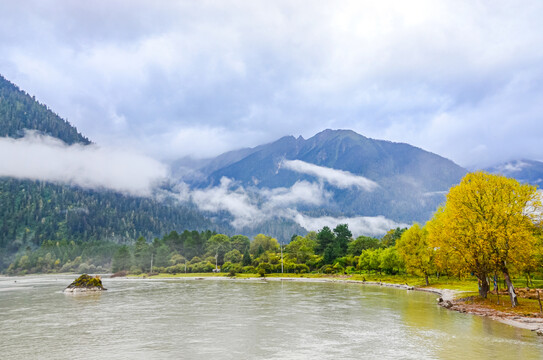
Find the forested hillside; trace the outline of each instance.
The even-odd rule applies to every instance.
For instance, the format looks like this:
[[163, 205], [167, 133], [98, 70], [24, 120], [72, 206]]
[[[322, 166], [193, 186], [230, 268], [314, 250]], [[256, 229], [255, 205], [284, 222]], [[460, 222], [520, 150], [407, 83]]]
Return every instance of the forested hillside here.
[[4, 178], [0, 183], [0, 246], [14, 251], [23, 246], [38, 245], [47, 240], [60, 240], [65, 239], [78, 241], [107, 240], [122, 242], [133, 240], [140, 236], [152, 238], [173, 230], [202, 230], [215, 228], [214, 224], [195, 209], [175, 204], [171, 201], [159, 202], [147, 198], [131, 197], [112, 192], [85, 190], [66, 186]]
[[62, 140], [68, 144], [80, 143], [89, 145], [90, 141], [79, 133], [76, 128], [60, 117], [45, 106], [39, 103], [32, 97], [23, 91], [0, 75], [0, 137], [9, 137], [18, 138], [24, 136], [24, 129], [35, 130]]
[[[197, 209], [185, 204], [181, 205], [171, 199], [161, 200], [128, 196], [110, 191], [99, 191], [83, 189], [71, 186], [3, 177], [0, 180], [0, 267], [8, 261], [11, 255], [19, 251], [36, 248], [46, 241], [70, 241], [81, 242], [112, 241], [118, 243], [132, 242], [140, 236], [151, 239], [171, 231], [219, 229], [226, 232], [230, 229], [226, 226], [219, 226], [213, 223]], [[62, 140], [68, 144], [90, 144], [89, 140], [79, 133], [73, 126], [0, 75], [0, 137], [21, 138], [27, 130], [34, 130]]]

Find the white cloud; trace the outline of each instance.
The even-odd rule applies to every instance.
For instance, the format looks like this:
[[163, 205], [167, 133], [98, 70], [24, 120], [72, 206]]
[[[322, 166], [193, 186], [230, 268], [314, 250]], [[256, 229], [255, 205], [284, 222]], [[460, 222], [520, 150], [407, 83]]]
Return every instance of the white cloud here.
[[359, 217], [332, 217], [328, 216], [320, 217], [310, 217], [299, 213], [294, 216], [294, 220], [308, 231], [314, 230], [315, 232], [325, 226], [327, 226], [333, 229], [339, 224], [348, 224], [349, 228], [354, 235], [366, 235], [373, 236], [384, 235], [389, 229], [400, 227], [408, 227], [409, 225], [402, 223], [398, 223], [383, 216], [371, 217], [357, 216]]
[[196, 189], [191, 192], [191, 200], [202, 210], [211, 212], [228, 211], [234, 218], [232, 225], [238, 228], [260, 223], [264, 218], [262, 210], [255, 204], [254, 198], [241, 187], [236, 187], [230, 179], [223, 177], [220, 182], [219, 186], [203, 189]]
[[336, 187], [345, 189], [351, 187], [357, 187], [370, 192], [380, 186], [377, 183], [364, 177], [353, 174], [347, 171], [340, 170], [319, 166], [299, 160], [285, 160], [281, 162], [280, 166], [300, 173], [311, 175], [323, 180]]
[[258, 192], [266, 199], [264, 205], [267, 208], [272, 209], [299, 204], [320, 205], [326, 202], [330, 197], [332, 195], [324, 190], [321, 184], [314, 183], [310, 183], [306, 181], [299, 181], [289, 188], [285, 188], [263, 189]]
[[[157, 4], [149, 1], [99, 2], [92, 9], [61, 0], [53, 0], [43, 7], [40, 0], [0, 1], [0, 72], [78, 126], [89, 138], [103, 144], [136, 143], [144, 152], [170, 158], [194, 154], [216, 155], [225, 150], [267, 142], [287, 134], [310, 136], [325, 128], [348, 128], [372, 137], [412, 143], [467, 165], [474, 161], [495, 163], [521, 155], [543, 158], [539, 143], [543, 69], [543, 34], [540, 16], [543, 6], [540, 1], [523, 1], [522, 6], [510, 1], [472, 2], [416, 0], [407, 2], [346, 0], [338, 2], [322, 1], [259, 1], [200, 2], [180, 1]], [[176, 141], [168, 135], [184, 129], [202, 129], [201, 142], [188, 140], [194, 147]]]
[[529, 164], [522, 161], [516, 161], [514, 162], [509, 162], [499, 167], [498, 170], [500, 172], [504, 171], [507, 172], [517, 172], [521, 171], [525, 168], [530, 166]]
[[231, 223], [236, 228], [250, 227], [255, 226], [273, 217], [292, 218], [293, 213], [298, 205], [305, 204], [316, 206], [322, 204], [328, 200], [331, 195], [323, 189], [321, 184], [311, 183], [304, 181], [297, 182], [290, 188], [259, 189], [255, 188], [246, 189], [228, 178], [223, 177], [218, 186], [201, 189], [191, 189], [184, 183], [175, 190], [179, 192], [178, 199], [183, 200], [192, 200], [201, 210], [215, 213], [225, 211], [231, 214], [234, 218]]
[[382, 216], [372, 217], [312, 217], [304, 215], [297, 210], [297, 206], [304, 204], [318, 206], [328, 201], [331, 195], [324, 190], [321, 184], [304, 181], [297, 182], [291, 188], [258, 189], [254, 188], [246, 189], [234, 183], [231, 179], [222, 178], [219, 186], [203, 189], [190, 190], [186, 185], [182, 186], [181, 199], [191, 199], [202, 210], [212, 212], [226, 211], [232, 215], [234, 219], [231, 223], [235, 228], [253, 227], [269, 219], [278, 217], [294, 221], [309, 231], [318, 230], [325, 226], [334, 227], [339, 224], [347, 223], [353, 234], [368, 235], [382, 235], [392, 228], [409, 226], [404, 224], [393, 221]]
[[93, 145], [81, 145], [77, 144], [69, 146], [57, 139], [47, 136], [39, 135], [34, 132], [28, 132], [24, 138], [17, 139], [7, 138], [0, 138], [0, 176], [5, 176], [23, 179], [38, 180], [74, 185], [85, 188], [100, 189], [107, 189], [136, 196], [151, 196], [154, 187], [167, 178], [167, 169], [165, 165], [147, 156], [136, 154], [132, 152]]

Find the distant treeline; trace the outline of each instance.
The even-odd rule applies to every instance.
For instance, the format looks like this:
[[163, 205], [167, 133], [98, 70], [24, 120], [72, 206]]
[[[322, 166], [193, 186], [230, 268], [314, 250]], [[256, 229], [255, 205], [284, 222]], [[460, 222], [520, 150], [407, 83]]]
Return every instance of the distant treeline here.
[[145, 272], [186, 273], [212, 272], [216, 267], [223, 271], [234, 273], [258, 273], [263, 274], [281, 271], [281, 264], [284, 272], [297, 273], [315, 272], [334, 273], [354, 272], [358, 270], [375, 271], [394, 274], [402, 271], [404, 267], [395, 250], [394, 245], [405, 229], [392, 229], [381, 239], [363, 236], [353, 239], [347, 224], [341, 224], [332, 230], [326, 226], [317, 232], [311, 232], [304, 236], [293, 236], [291, 242], [281, 246], [276, 239], [262, 234], [256, 235], [252, 240], [242, 235], [229, 236], [211, 231], [185, 231], [181, 233], [173, 231], [161, 238], [155, 238], [151, 244], [141, 236], [132, 244], [119, 244], [107, 242], [44, 241], [40, 247], [35, 250], [28, 249], [19, 252], [15, 259], [8, 267], [7, 273], [14, 274], [60, 272], [111, 272], [125, 271], [135, 274]]

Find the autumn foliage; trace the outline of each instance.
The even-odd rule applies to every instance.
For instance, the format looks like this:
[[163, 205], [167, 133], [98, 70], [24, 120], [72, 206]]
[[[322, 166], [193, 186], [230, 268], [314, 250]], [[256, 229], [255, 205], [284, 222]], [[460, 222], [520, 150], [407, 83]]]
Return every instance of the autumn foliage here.
[[[435, 255], [435, 265], [442, 270], [459, 274], [470, 273], [479, 279], [479, 294], [485, 298], [490, 288], [488, 278], [496, 273], [502, 274], [508, 286], [513, 306], [517, 305], [516, 295], [509, 274], [512, 269], [522, 271], [524, 267], [532, 266], [539, 252], [537, 244], [542, 208], [540, 195], [534, 186], [518, 183], [516, 180], [483, 172], [468, 173], [457, 186], [451, 188], [444, 206], [438, 209], [433, 218], [425, 225], [424, 229], [411, 229], [402, 236], [401, 244], [418, 241], [418, 245], [410, 245], [427, 260], [429, 254]], [[406, 268], [413, 267], [413, 260], [405, 256]], [[413, 236], [416, 231], [419, 235]]]

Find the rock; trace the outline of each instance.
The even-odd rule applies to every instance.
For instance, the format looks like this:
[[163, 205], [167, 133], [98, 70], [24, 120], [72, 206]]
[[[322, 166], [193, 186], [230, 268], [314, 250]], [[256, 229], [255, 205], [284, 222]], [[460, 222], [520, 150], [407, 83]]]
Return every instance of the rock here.
[[103, 287], [102, 282], [99, 276], [92, 277], [87, 274], [83, 274], [75, 280], [69, 285], [68, 285], [64, 291], [66, 293], [70, 293], [77, 294], [75, 293], [94, 292], [98, 292], [108, 290]]
[[536, 334], [539, 336], [543, 336], [543, 329], [540, 328], [536, 330]]
[[442, 303], [443, 302], [443, 298], [441, 297], [440, 296], [437, 300], [438, 303]]
[[450, 309], [453, 305], [453, 303], [451, 301], [447, 300], [448, 301], [444, 301], [440, 302], [440, 305], [448, 309]]

